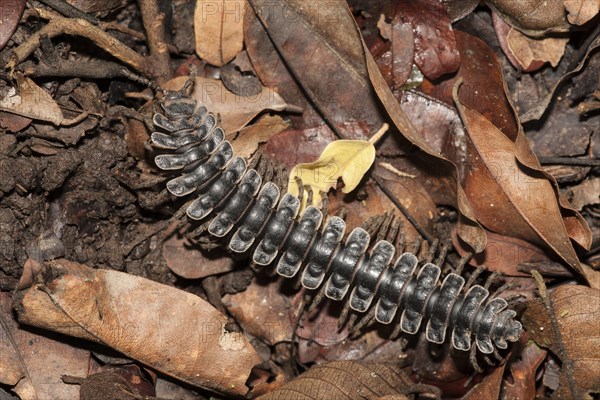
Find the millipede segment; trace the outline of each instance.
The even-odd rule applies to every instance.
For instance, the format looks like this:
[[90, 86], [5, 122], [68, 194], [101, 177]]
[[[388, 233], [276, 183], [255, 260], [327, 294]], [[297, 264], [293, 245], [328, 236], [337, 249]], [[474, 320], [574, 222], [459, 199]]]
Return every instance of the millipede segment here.
[[298, 197], [280, 193], [279, 187], [271, 181], [264, 181], [256, 170], [248, 167], [242, 158], [236, 157], [219, 124], [218, 118], [203, 107], [199, 107], [184, 91], [177, 92], [167, 91], [161, 103], [162, 111], [154, 115], [153, 122], [162, 131], [151, 134], [152, 145], [163, 154], [156, 155], [155, 162], [160, 169], [178, 174], [166, 184], [168, 191], [178, 197], [195, 196], [185, 211], [191, 220], [207, 222], [209, 234], [222, 240], [231, 252], [249, 256], [255, 264], [262, 266], [275, 265], [275, 272], [286, 278], [297, 278], [304, 288], [337, 301], [343, 301], [355, 313], [370, 316], [382, 324], [399, 324], [399, 329], [408, 334], [415, 335], [424, 323], [427, 341], [443, 344], [450, 334], [450, 343], [456, 350], [469, 351], [474, 343], [480, 352], [488, 354], [507, 347], [507, 342], [517, 341], [523, 328], [504, 299], [490, 295], [489, 290], [479, 285], [469, 285], [461, 275], [450, 272], [440, 283], [441, 267], [428, 261], [420, 267], [418, 258], [410, 252], [402, 253], [394, 263], [395, 247], [389, 241], [379, 240], [368, 253], [371, 237], [366, 230], [356, 227], [343, 242], [346, 224], [340, 217], [325, 216], [317, 207], [309, 206], [299, 216], [300, 202]]

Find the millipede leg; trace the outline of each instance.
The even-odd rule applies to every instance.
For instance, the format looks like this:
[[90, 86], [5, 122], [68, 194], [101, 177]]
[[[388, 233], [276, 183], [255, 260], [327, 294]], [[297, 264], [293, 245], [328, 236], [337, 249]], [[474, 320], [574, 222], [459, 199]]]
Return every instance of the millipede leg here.
[[301, 178], [296, 176], [294, 179], [298, 189], [298, 199], [300, 202], [300, 204], [302, 204], [304, 195], [304, 186]]
[[347, 210], [346, 208], [342, 206], [336, 213], [335, 215], [344, 220], [345, 220], [347, 214]]
[[310, 185], [306, 185], [305, 188], [307, 192], [307, 203], [306, 201], [307, 206], [309, 205], [313, 205], [313, 195], [314, 195], [312, 187]]
[[[401, 224], [401, 220], [399, 218], [395, 217], [392, 222], [386, 238], [387, 241], [395, 245], [398, 238], [398, 234], [400, 229]], [[394, 246], [397, 247], [396, 245]]]
[[473, 252], [468, 252], [460, 259], [456, 267], [455, 273], [458, 275], [462, 275], [462, 274], [464, 267], [473, 256]]
[[413, 254], [418, 255], [420, 249], [423, 241], [424, 240], [420, 237], [418, 237], [413, 243], [409, 252]]
[[322, 199], [321, 211], [324, 216], [328, 215], [328, 210], [329, 202], [328, 197], [326, 192], [320, 191], [320, 195]]
[[375, 242], [378, 242], [382, 240], [386, 237], [391, 223], [394, 217], [393, 213], [385, 213], [381, 228], [380, 228]]
[[472, 366], [474, 370], [478, 373], [483, 373], [484, 371], [480, 366], [477, 360], [477, 348], [474, 344], [470, 349], [469, 354], [469, 359]]
[[486, 270], [485, 266], [482, 265], [477, 267], [477, 268], [471, 275], [465, 286], [465, 290], [468, 290], [475, 282], [480, 275]]
[[496, 271], [494, 271], [486, 280], [483, 287], [488, 291], [491, 286], [502, 274]]
[[429, 263], [432, 262], [439, 245], [439, 239], [435, 239], [431, 244], [428, 251], [425, 261], [425, 262]]
[[437, 257], [434, 263], [439, 266], [443, 265], [450, 247], [450, 244], [446, 243], [443, 243], [440, 247], [440, 249]]
[[358, 321], [352, 328], [351, 331], [351, 335], [352, 335], [359, 331], [364, 327], [370, 325], [368, 324], [375, 320], [375, 311], [376, 311], [375, 307], [371, 307], [371, 308], [367, 314], [362, 316]]

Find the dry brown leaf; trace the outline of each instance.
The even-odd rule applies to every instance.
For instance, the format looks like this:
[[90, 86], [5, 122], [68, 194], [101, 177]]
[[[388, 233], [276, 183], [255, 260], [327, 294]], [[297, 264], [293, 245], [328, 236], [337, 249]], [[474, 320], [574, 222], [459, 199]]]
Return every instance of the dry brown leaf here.
[[[202, 299], [189, 293], [139, 277], [111, 270], [95, 270], [83, 265], [65, 260], [54, 260], [44, 266], [48, 269], [43, 276], [52, 277], [50, 281], [37, 284], [25, 292], [19, 308], [19, 322], [97, 341], [166, 374], [194, 385], [231, 395], [244, 395], [248, 389], [245, 384], [252, 368], [259, 360], [258, 354], [242, 334], [225, 330], [227, 318]], [[63, 314], [56, 320], [52, 318], [57, 314]], [[65, 320], [71, 320], [70, 324], [64, 324]]]
[[591, 393], [600, 393], [600, 331], [599, 327], [600, 315], [600, 290], [584, 286], [568, 285], [563, 285], [552, 291], [546, 301], [539, 299], [528, 304], [523, 316], [523, 323], [538, 345], [549, 349], [560, 358], [562, 365], [560, 380], [560, 385], [554, 398], [586, 398]]
[[24, 10], [26, 1], [24, 0], [17, 0], [15, 1], [4, 1], [0, 2], [0, 15], [2, 16], [0, 20], [0, 49], [1, 51], [9, 40], [10, 40], [18, 25]]
[[[272, 136], [289, 128], [289, 124], [280, 117], [278, 116], [265, 115], [253, 124], [244, 128], [236, 135], [227, 135], [227, 139], [231, 142], [235, 154], [244, 158], [248, 159], [255, 153], [258, 148], [258, 145], [267, 141]], [[236, 136], [232, 140], [231, 136]]]
[[[343, 139], [366, 139], [385, 122], [370, 84], [364, 65], [360, 38], [353, 25], [353, 19], [346, 19], [346, 3], [338, 0], [309, 5], [303, 0], [287, 0], [275, 2], [268, 0], [252, 0], [248, 1], [255, 11], [249, 10], [246, 30], [258, 30], [252, 26], [262, 24], [269, 33], [272, 41], [277, 45], [286, 64], [280, 65], [283, 61], [270, 59], [266, 65], [261, 65], [262, 51], [257, 54], [258, 44], [252, 44], [256, 39], [250, 38], [248, 53], [262, 79], [261, 69], [287, 66], [301, 84], [308, 96], [325, 115], [335, 124], [342, 122], [365, 121], [368, 126], [368, 131], [356, 132], [356, 137], [343, 137]], [[286, 99], [287, 84], [283, 84], [277, 88]], [[272, 78], [267, 83], [263, 78], [263, 83], [272, 85]], [[298, 89], [296, 96], [303, 93]], [[257, 22], [256, 14], [261, 18]]]
[[[238, 131], [248, 124], [256, 115], [265, 110], [283, 111], [287, 106], [285, 101], [274, 90], [267, 88], [262, 88], [260, 94], [250, 97], [239, 96], [231, 92], [225, 88], [221, 81], [208, 78], [196, 77], [191, 96], [210, 111], [221, 116], [221, 125], [227, 135]], [[170, 90], [178, 90], [182, 88], [189, 77], [183, 76], [172, 79], [163, 85], [164, 88]]]
[[485, 377], [483, 381], [471, 389], [466, 395], [462, 397], [462, 400], [499, 399], [500, 397], [500, 391], [505, 365], [503, 365], [495, 369], [492, 373]]
[[48, 92], [34, 83], [30, 78], [17, 76], [17, 80], [18, 88], [10, 88], [8, 94], [4, 99], [0, 99], [0, 110], [37, 120], [47, 121], [59, 126], [63, 121], [63, 115], [61, 109]]
[[522, 123], [540, 119], [548, 108], [559, 86], [581, 71], [585, 66], [589, 56], [600, 46], [600, 35], [590, 44], [586, 51], [586, 53], [579, 63], [576, 68], [563, 75], [546, 96], [542, 101], [540, 101], [533, 107], [520, 116], [520, 119]]
[[574, 269], [581, 273], [579, 260], [571, 243], [552, 184], [546, 177], [529, 170], [520, 164], [518, 158], [518, 145], [509, 139], [496, 127], [479, 113], [463, 104], [455, 96], [455, 101], [467, 130], [472, 148], [469, 153], [472, 155], [469, 161], [472, 165], [464, 180], [465, 189], [477, 213], [478, 220], [490, 230], [503, 235], [517, 237], [541, 245], [547, 245], [553, 250]]
[[162, 255], [169, 269], [177, 275], [187, 279], [197, 279], [213, 275], [220, 274], [231, 271], [235, 268], [235, 261], [225, 253], [218, 251], [207, 254], [191, 244], [186, 240], [177, 235], [171, 235], [163, 244]]
[[[476, 255], [469, 261], [470, 264], [478, 266], [483, 265], [489, 270], [499, 272], [508, 276], [525, 276], [530, 277], [529, 273], [520, 272], [518, 269], [520, 263], [530, 263], [550, 261], [548, 255], [538, 247], [526, 241], [512, 237], [498, 234], [488, 231], [486, 233], [488, 238], [487, 247], [483, 252]], [[467, 256], [468, 250], [462, 248], [460, 243], [455, 238], [453, 234], [453, 244], [461, 256]]]
[[528, 72], [533, 66], [538, 68], [548, 61], [553, 67], [557, 66], [564, 53], [567, 44], [570, 38], [566, 37], [562, 38], [554, 37], [532, 38], [525, 35], [512, 27], [507, 36], [507, 44], [514, 57], [520, 64], [515, 66]]
[[404, 21], [411, 24], [414, 35], [414, 62], [428, 79], [434, 80], [443, 75], [457, 71], [460, 64], [460, 57], [456, 47], [456, 43], [453, 30], [450, 21], [450, 17], [444, 4], [436, 0], [421, 0], [417, 2], [411, 1], [403, 1], [397, 2], [396, 14]]
[[592, 177], [587, 179], [581, 183], [568, 189], [568, 194], [571, 203], [574, 209], [581, 211], [584, 206], [600, 204], [600, 177]]
[[284, 292], [279, 290], [282, 280], [271, 281], [267, 284], [260, 284], [254, 279], [251, 284], [242, 292], [223, 296], [223, 303], [229, 312], [243, 328], [247, 332], [271, 345], [284, 341], [290, 341], [292, 337], [293, 325], [289, 317], [291, 304], [289, 297], [285, 296]]
[[87, 375], [90, 356], [89, 352], [29, 331], [20, 329], [18, 323], [12, 317], [12, 301], [8, 293], [0, 293], [0, 383], [9, 386], [21, 399], [26, 400], [58, 398], [70, 399], [79, 398], [79, 387], [65, 384], [61, 380], [61, 375], [65, 374], [83, 376]]
[[567, 19], [571, 24], [578, 25], [583, 25], [597, 15], [600, 10], [600, 0], [563, 0], [564, 5], [568, 13]]
[[439, 389], [430, 386], [414, 384], [399, 368], [391, 365], [370, 363], [363, 363], [355, 361], [336, 361], [312, 368], [284, 386], [277, 390], [260, 397], [259, 400], [315, 400], [319, 399], [338, 400], [358, 399], [369, 400], [375, 400], [387, 396], [398, 396], [415, 393], [433, 393], [439, 395]]
[[194, 24], [196, 47], [196, 53], [205, 61], [216, 66], [221, 66], [232, 60], [243, 49], [243, 24], [244, 18], [245, 0], [197, 0], [194, 16]]
[[531, 34], [540, 34], [547, 31], [558, 32], [562, 32], [568, 30], [569, 26], [565, 18], [565, 12], [563, 4], [563, 0], [522, 0], [518, 1], [510, 0], [486, 0], [486, 3], [500, 14], [512, 26], [523, 32]]
[[534, 399], [536, 390], [536, 380], [537, 370], [547, 356], [547, 351], [542, 349], [530, 340], [519, 353], [519, 361], [509, 362], [510, 372], [513, 378], [512, 382], [506, 381], [503, 382], [503, 391], [505, 399]]

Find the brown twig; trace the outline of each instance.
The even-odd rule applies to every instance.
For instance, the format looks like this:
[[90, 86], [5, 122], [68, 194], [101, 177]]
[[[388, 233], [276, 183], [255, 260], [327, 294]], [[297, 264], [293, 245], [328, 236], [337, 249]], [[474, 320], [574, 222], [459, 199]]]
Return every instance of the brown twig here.
[[563, 165], [586, 166], [600, 166], [600, 159], [581, 158], [569, 157], [539, 157], [540, 164], [545, 165], [553, 164], [558, 165]]
[[158, 8], [158, 4], [156, 0], [139, 0], [139, 6], [147, 37], [147, 43], [150, 54], [150, 60], [155, 69], [155, 77], [160, 85], [171, 77], [169, 53], [165, 38], [164, 20], [165, 16]]
[[152, 68], [153, 64], [148, 62], [143, 56], [139, 54], [99, 28], [82, 19], [72, 19], [63, 17], [42, 8], [35, 8], [41, 18], [49, 20], [48, 24], [32, 35], [23, 43], [13, 50], [12, 57], [5, 67], [12, 70], [36, 50], [40, 45], [40, 41], [43, 36], [50, 38], [65, 34], [85, 37], [92, 41], [101, 48], [116, 58], [122, 61], [141, 73], [146, 76], [155, 77], [155, 72]]
[[82, 11], [68, 3], [64, 0], [37, 0], [55, 10], [64, 16], [70, 18], [82, 19], [94, 25], [98, 25], [99, 21], [92, 16]]

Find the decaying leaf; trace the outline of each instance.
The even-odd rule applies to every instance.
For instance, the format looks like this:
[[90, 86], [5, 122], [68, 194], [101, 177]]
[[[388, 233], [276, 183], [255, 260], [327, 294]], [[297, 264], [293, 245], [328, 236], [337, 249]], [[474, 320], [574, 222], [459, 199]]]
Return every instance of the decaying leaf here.
[[477, 212], [477, 219], [490, 230], [508, 236], [512, 236], [538, 244], [549, 246], [553, 250], [574, 269], [581, 273], [581, 267], [576, 253], [570, 242], [568, 233], [551, 183], [545, 176], [534, 173], [521, 165], [517, 156], [518, 148], [516, 143], [511, 140], [489, 121], [476, 111], [466, 106], [455, 96], [456, 103], [468, 133], [473, 149], [469, 152], [473, 155], [469, 163], [473, 164], [464, 179], [465, 190]]
[[565, 18], [565, 12], [563, 4], [563, 0], [522, 0], [517, 2], [513, 0], [486, 0], [487, 4], [501, 14], [504, 19], [512, 26], [520, 30], [525, 33], [534, 34], [539, 34], [547, 31], [558, 32], [562, 32], [567, 30], [569, 26]]
[[338, 400], [356, 399], [373, 400], [391, 397], [397, 399], [402, 399], [404, 395], [417, 393], [440, 394], [439, 389], [431, 386], [414, 384], [398, 367], [384, 364], [368, 363], [363, 363], [355, 361], [336, 361], [312, 368], [281, 388], [277, 390], [260, 397], [259, 400], [315, 400], [319, 399]]
[[[296, 165], [290, 174], [288, 182], [288, 192], [296, 196], [300, 195], [296, 178], [300, 178], [303, 185], [312, 187], [313, 193], [313, 204], [319, 204], [322, 198], [320, 192], [326, 193], [332, 188], [336, 187], [338, 178], [342, 178], [345, 185], [342, 191], [348, 193], [355, 189], [371, 166], [375, 158], [375, 148], [371, 142], [356, 140], [339, 140], [329, 144], [318, 159], [311, 163], [303, 163]], [[305, 203], [308, 195], [305, 191], [303, 199]]]
[[[523, 317], [523, 323], [538, 345], [549, 349], [560, 358], [562, 365], [560, 377], [560, 383], [554, 398], [586, 398], [592, 393], [600, 393], [600, 331], [597, 324], [600, 319], [600, 290], [578, 285], [563, 285], [553, 290], [548, 297], [536, 300], [527, 304]], [[542, 293], [542, 297], [547, 294]]]
[[564, 53], [569, 38], [552, 37], [532, 38], [525, 35], [512, 27], [507, 36], [507, 44], [514, 57], [520, 64], [515, 66], [527, 71], [529, 71], [533, 66], [537, 67], [542, 65], [548, 61], [553, 67], [557, 66]]
[[[256, 115], [265, 110], [281, 111], [287, 108], [287, 103], [273, 89], [267, 88], [262, 88], [262, 91], [257, 96], [247, 97], [236, 95], [225, 88], [221, 81], [207, 78], [197, 77], [195, 81], [191, 95], [199, 103], [215, 114], [219, 114], [221, 118], [221, 125], [225, 132], [229, 134], [236, 132], [248, 124]], [[185, 75], [173, 79], [164, 84], [164, 89], [175, 90], [180, 90], [188, 79]]]
[[194, 25], [196, 45], [196, 53], [207, 62], [216, 66], [221, 66], [232, 60], [243, 48], [243, 18], [246, 0], [197, 0], [194, 16]]
[[290, 299], [279, 289], [282, 284], [281, 280], [272, 281], [267, 284], [261, 284], [255, 280], [242, 292], [223, 296], [223, 303], [231, 315], [232, 314], [245, 331], [271, 345], [284, 341], [290, 341], [292, 337], [293, 323], [289, 317], [291, 304]]
[[514, 361], [510, 363], [510, 372], [513, 379], [509, 382], [508, 380], [503, 382], [503, 392], [506, 399], [535, 399], [536, 377], [538, 368], [545, 359], [547, 355], [547, 351], [541, 348], [534, 342], [530, 340], [520, 352], [520, 356], [518, 361]]
[[83, 376], [87, 374], [90, 356], [89, 351], [71, 346], [61, 341], [57, 341], [33, 332], [20, 328], [18, 322], [13, 319], [12, 301], [9, 294], [5, 292], [0, 292], [0, 383], [7, 386], [23, 400], [32, 400], [56, 398], [70, 399], [79, 398], [79, 387], [65, 384], [61, 380], [61, 375], [67, 374]]
[[54, 260], [45, 265], [48, 281], [36, 284], [24, 292], [19, 309], [19, 322], [99, 342], [164, 373], [194, 385], [231, 395], [244, 395], [248, 389], [245, 384], [252, 368], [259, 360], [258, 354], [242, 334], [224, 330], [227, 318], [202, 299], [189, 293], [139, 277], [111, 270], [95, 270], [83, 265], [65, 260]]
[[444, 4], [436, 0], [422, 0], [418, 2], [406, 1], [397, 2], [397, 15], [401, 17], [403, 21], [411, 24], [413, 29], [415, 42], [414, 61], [422, 73], [430, 80], [434, 80], [445, 74], [456, 71], [460, 63], [460, 57], [456, 47], [456, 43], [450, 21], [450, 17]]
[[486, 376], [482, 382], [478, 384], [465, 395], [462, 399], [463, 400], [496, 399], [500, 398], [500, 391], [505, 365], [502, 365], [494, 370], [490, 375]]
[[265, 115], [253, 124], [244, 128], [236, 135], [227, 135], [227, 139], [231, 142], [235, 154], [241, 157], [248, 159], [255, 153], [258, 148], [259, 144], [266, 142], [270, 137], [289, 128], [289, 124], [280, 117], [278, 116]]
[[583, 25], [597, 15], [600, 10], [600, 0], [563, 0], [566, 9], [568, 13], [567, 19], [571, 24], [578, 25]]
[[14, 1], [4, 1], [0, 2], [0, 49], [1, 51], [9, 40], [16, 29], [24, 10], [26, 1], [24, 0], [18, 0]]
[[12, 113], [33, 119], [51, 122], [56, 125], [60, 125], [63, 121], [63, 115], [61, 109], [48, 92], [37, 85], [29, 77], [17, 77], [18, 88], [12, 88], [9, 93], [4, 99], [0, 99], [0, 110]]

